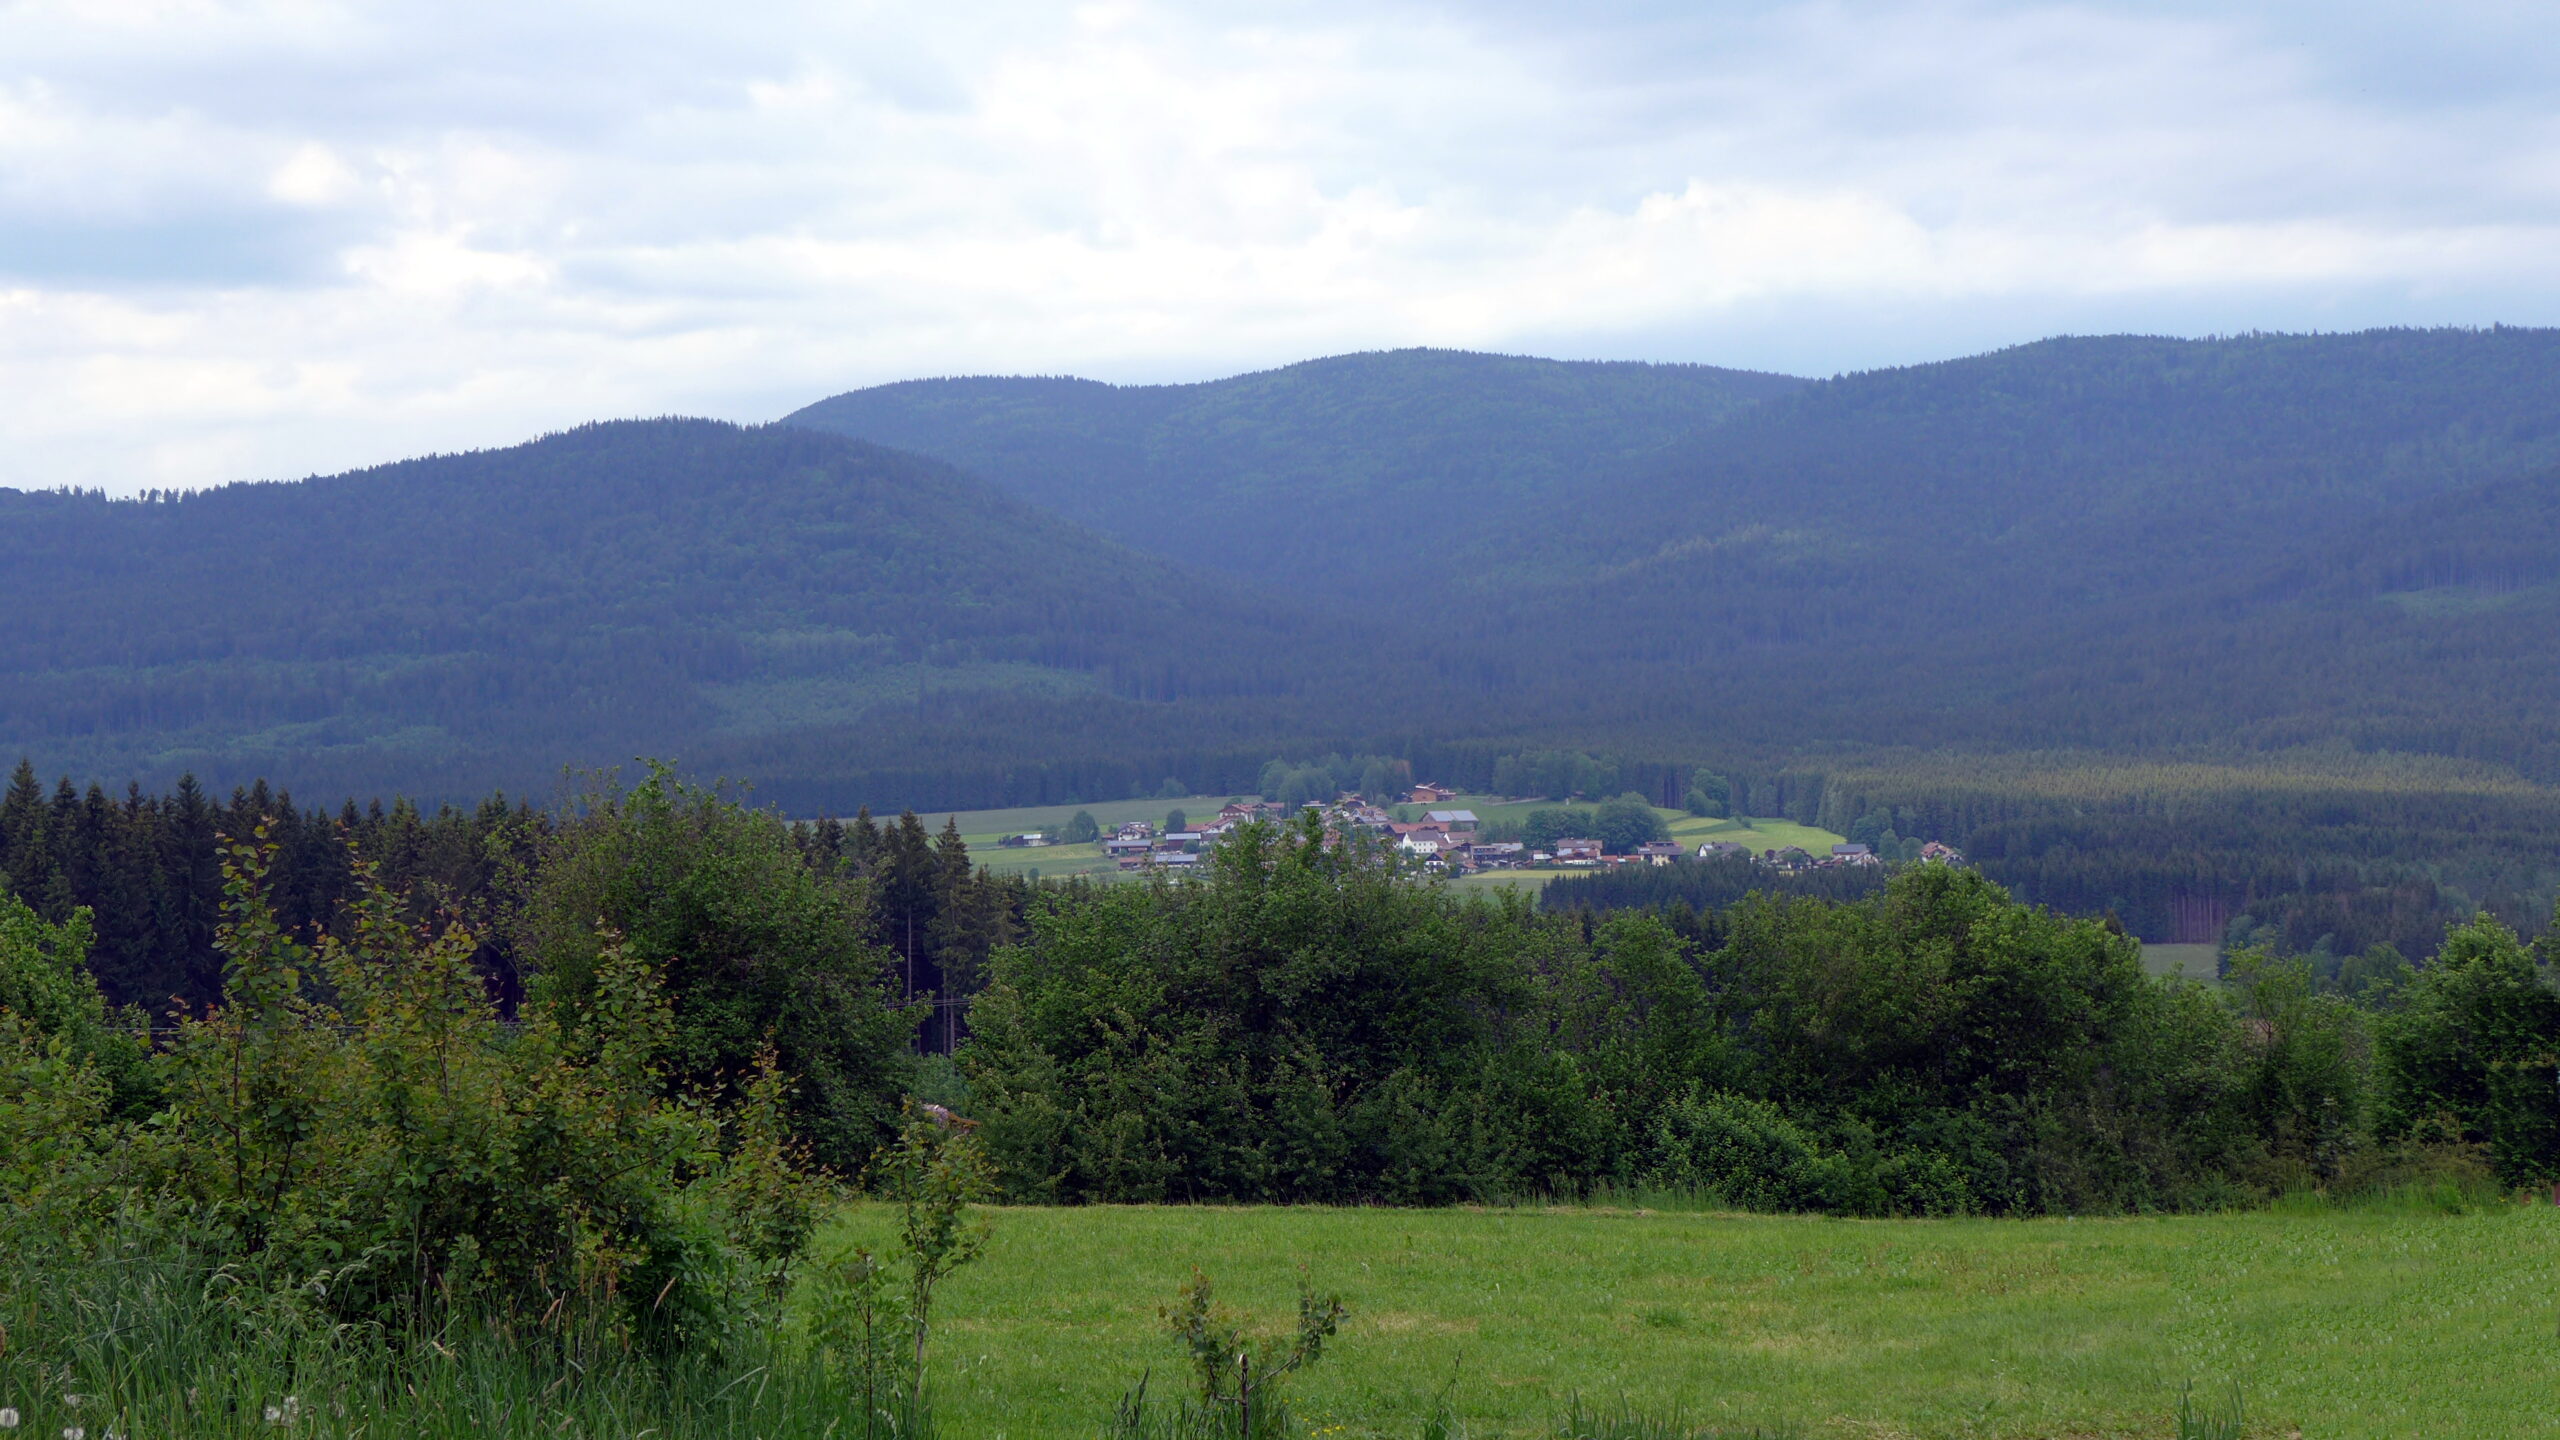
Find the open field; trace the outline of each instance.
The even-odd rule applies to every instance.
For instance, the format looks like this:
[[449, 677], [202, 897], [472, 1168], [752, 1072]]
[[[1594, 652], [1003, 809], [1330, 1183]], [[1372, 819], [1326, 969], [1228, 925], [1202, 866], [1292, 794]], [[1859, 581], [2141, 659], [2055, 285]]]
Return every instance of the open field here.
[[2142, 947], [2142, 959], [2146, 970], [2155, 975], [2177, 975], [2208, 982], [2217, 982], [2219, 946], [2211, 944], [2161, 944], [2145, 943]]
[[[948, 1284], [937, 1330], [937, 1401], [948, 1434], [1019, 1439], [1095, 1434], [1118, 1393], [1151, 1366], [1157, 1395], [1182, 1379], [1156, 1313], [1196, 1264], [1218, 1282], [1220, 1297], [1277, 1324], [1290, 1314], [1300, 1263], [1321, 1289], [1339, 1289], [1353, 1313], [1335, 1349], [1304, 1378], [1299, 1404], [1313, 1434], [1409, 1436], [1453, 1375], [1457, 1413], [1474, 1437], [1527, 1435], [1575, 1395], [1739, 1424], [1789, 1422], [1809, 1437], [2167, 1437], [2181, 1382], [2203, 1394], [2242, 1385], [2254, 1435], [2365, 1440], [2553, 1435], [2560, 1382], [2560, 1213], [2521, 1207], [2465, 1216], [2371, 1210], [2069, 1221], [1868, 1221], [1563, 1208], [1441, 1210], [1097, 1207], [997, 1210], [987, 1257]], [[893, 1217], [868, 1206], [841, 1215], [827, 1240], [879, 1243]]]
[[[1106, 831], [1134, 819], [1160, 823], [1170, 809], [1182, 809], [1194, 822], [1208, 817], [1231, 799], [1253, 797], [1195, 796], [1176, 800], [1146, 799], [1091, 804], [936, 813], [920, 817], [929, 830], [938, 832], [946, 819], [955, 819], [975, 861], [1002, 874], [1035, 871], [1043, 879], [1120, 874], [1097, 844], [1004, 850], [998, 843], [1005, 835], [1062, 826], [1079, 810], [1089, 811]], [[1675, 838], [1692, 848], [1708, 840], [1737, 841], [1758, 850], [1798, 846], [1819, 856], [1842, 839], [1834, 833], [1767, 816], [1745, 820], [1704, 818], [1657, 807]], [[1495, 796], [1462, 796], [1439, 807], [1398, 806], [1395, 811], [1419, 819], [1426, 808], [1471, 809], [1486, 823], [1521, 820], [1534, 810], [1556, 807], [1560, 802], [1512, 800]], [[1463, 889], [1502, 888], [1540, 890], [1551, 880], [1585, 871], [1559, 869], [1494, 872], [1457, 881]]]
[[1660, 810], [1670, 826], [1673, 837], [1692, 848], [1708, 841], [1736, 842], [1749, 846], [1755, 853], [1774, 848], [1799, 847], [1817, 856], [1825, 855], [1845, 838], [1832, 832], [1779, 818], [1719, 819], [1690, 816], [1684, 811]]

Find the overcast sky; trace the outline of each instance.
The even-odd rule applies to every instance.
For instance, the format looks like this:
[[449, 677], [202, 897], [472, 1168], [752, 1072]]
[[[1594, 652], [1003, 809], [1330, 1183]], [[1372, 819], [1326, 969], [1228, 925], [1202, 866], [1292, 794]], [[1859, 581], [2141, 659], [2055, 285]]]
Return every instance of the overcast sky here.
[[588, 418], [678, 412], [763, 420], [844, 388], [925, 374], [1068, 372], [1121, 381], [1193, 380], [1345, 350], [1422, 344], [1829, 373], [1961, 354], [2051, 334], [2560, 323], [2560, 7], [2546, 3], [1736, 4], [1098, 4], [461, 0], [380, 7], [323, 0], [0, 0], [0, 485], [142, 489], [331, 471], [418, 453], [510, 442]]

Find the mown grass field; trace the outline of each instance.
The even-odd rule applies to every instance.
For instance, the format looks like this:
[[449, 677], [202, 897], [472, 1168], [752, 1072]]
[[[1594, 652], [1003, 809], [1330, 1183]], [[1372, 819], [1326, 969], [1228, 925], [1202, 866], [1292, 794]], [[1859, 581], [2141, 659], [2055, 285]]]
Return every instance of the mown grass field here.
[[[1736, 1423], [1790, 1423], [1807, 1437], [2167, 1437], [2182, 1381], [2203, 1393], [2241, 1384], [2255, 1435], [2338, 1440], [2551, 1436], [2560, 1423], [2560, 1211], [2518, 1207], [2465, 1216], [2371, 1210], [2073, 1221], [1867, 1221], [1572, 1208], [1442, 1210], [1099, 1207], [997, 1210], [986, 1258], [948, 1283], [936, 1332], [937, 1399], [947, 1434], [1015, 1439], [1094, 1435], [1117, 1394], [1151, 1366], [1158, 1391], [1182, 1377], [1156, 1312], [1197, 1264], [1226, 1299], [1278, 1324], [1292, 1314], [1298, 1265], [1352, 1308], [1337, 1347], [1302, 1380], [1298, 1406], [1318, 1436], [1414, 1435], [1435, 1394], [1454, 1377], [1456, 1413], [1474, 1437], [1534, 1434], [1575, 1395]], [[829, 1241], [879, 1243], [891, 1229], [886, 1210], [857, 1206], [830, 1226]]]

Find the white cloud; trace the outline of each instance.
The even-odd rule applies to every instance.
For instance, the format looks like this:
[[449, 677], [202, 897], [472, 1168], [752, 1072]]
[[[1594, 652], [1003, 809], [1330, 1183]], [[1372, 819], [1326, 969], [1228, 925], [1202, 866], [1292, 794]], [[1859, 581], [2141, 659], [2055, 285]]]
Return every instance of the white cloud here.
[[[410, 5], [89, 0], [0, 7], [0, 484], [169, 485], [335, 469], [619, 414], [695, 411], [761, 418], [845, 387], [921, 373], [1031, 371], [1181, 379], [1349, 348], [1422, 343], [1684, 358], [1822, 371], [1933, 356], [2053, 330], [2560, 320], [2560, 131], [2551, 82], [2509, 59], [2560, 29], [2495, 5], [2448, 6], [2416, 29], [2381, 8], [1948, 3], [1595, 6], [1561, 22], [1548, 7], [1039, 5]], [[2442, 70], [2477, 58], [2481, 84], [2428, 83], [2390, 56]]]

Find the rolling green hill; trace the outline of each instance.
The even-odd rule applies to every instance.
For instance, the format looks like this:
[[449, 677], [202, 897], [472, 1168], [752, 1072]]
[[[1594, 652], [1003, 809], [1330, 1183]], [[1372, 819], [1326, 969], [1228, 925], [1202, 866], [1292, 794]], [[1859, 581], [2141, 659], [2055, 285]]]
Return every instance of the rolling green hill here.
[[164, 500], [0, 490], [0, 741], [51, 771], [156, 781], [190, 769], [220, 786], [265, 774], [303, 787], [469, 797], [494, 784], [541, 786], [563, 766], [666, 754], [755, 779], [798, 779], [755, 755], [823, 753], [838, 774], [882, 756], [959, 755], [988, 727], [1071, 756], [1094, 719], [1183, 703], [1288, 702], [1272, 694], [1307, 664], [1302, 622], [1008, 498], [940, 463], [805, 429], [669, 420], [593, 425], [507, 449], [425, 459], [301, 483], [240, 485]]

